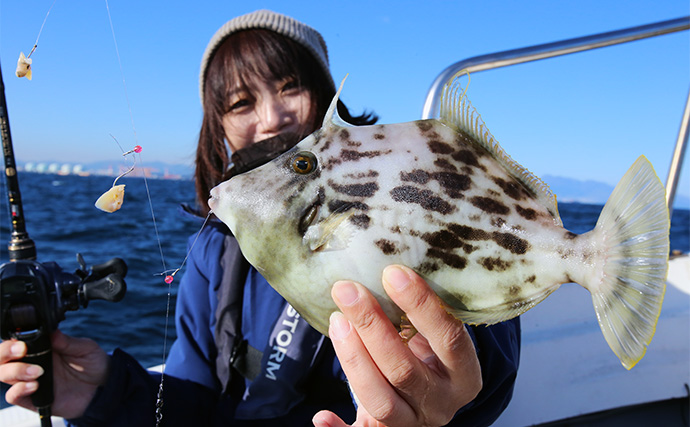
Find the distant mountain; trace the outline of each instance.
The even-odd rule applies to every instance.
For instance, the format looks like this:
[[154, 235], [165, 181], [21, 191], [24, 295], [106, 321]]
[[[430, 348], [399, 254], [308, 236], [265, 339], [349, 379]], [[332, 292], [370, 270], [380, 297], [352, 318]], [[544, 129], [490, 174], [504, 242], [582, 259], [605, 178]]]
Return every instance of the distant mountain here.
[[[543, 175], [542, 180], [548, 184], [554, 194], [556, 194], [558, 202], [573, 202], [604, 205], [607, 200], [614, 188], [614, 187], [605, 183], [589, 180], [584, 181], [570, 178], [561, 177], [550, 175]], [[674, 204], [674, 208], [685, 209], [690, 209], [690, 197], [682, 195], [676, 194]]]

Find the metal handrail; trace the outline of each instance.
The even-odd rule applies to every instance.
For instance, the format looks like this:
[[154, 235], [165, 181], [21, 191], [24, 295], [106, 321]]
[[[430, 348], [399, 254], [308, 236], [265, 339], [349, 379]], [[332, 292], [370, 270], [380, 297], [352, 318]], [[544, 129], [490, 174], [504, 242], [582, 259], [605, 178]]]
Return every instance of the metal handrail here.
[[[516, 49], [472, 57], [455, 63], [446, 68], [436, 77], [427, 94], [422, 113], [422, 119], [432, 118], [439, 110], [441, 94], [445, 84], [457, 74], [462, 71], [472, 73], [574, 53], [643, 39], [690, 29], [690, 16], [608, 32]], [[667, 203], [670, 210], [672, 207], [681, 167], [688, 139], [690, 116], [690, 92], [682, 118], [679, 134], [670, 167], [666, 185]]]
[[676, 190], [681, 170], [681, 164], [683, 160], [685, 152], [688, 142], [690, 118], [690, 91], [689, 91], [685, 109], [681, 121], [679, 132], [674, 151], [669, 169], [666, 185], [666, 191], [667, 205], [670, 211], [672, 211], [673, 204], [675, 197]]

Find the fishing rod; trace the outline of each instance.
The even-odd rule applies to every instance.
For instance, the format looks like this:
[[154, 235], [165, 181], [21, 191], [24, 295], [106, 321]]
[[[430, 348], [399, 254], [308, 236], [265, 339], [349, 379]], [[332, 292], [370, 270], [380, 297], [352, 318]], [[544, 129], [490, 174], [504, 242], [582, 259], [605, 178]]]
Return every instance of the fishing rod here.
[[97, 299], [118, 302], [124, 297], [126, 290], [125, 276], [127, 272], [126, 262], [119, 258], [114, 258], [102, 264], [88, 268], [81, 254], [77, 253], [78, 268], [73, 274], [65, 272], [56, 262], [36, 262], [37, 253], [35, 244], [26, 230], [9, 123], [4, 83], [0, 66], [0, 136], [2, 140], [4, 162], [12, 230], [8, 246], [9, 262], [0, 265], [0, 336], [2, 340], [14, 339], [24, 341], [27, 346], [27, 355], [21, 360], [26, 363], [41, 365], [45, 373], [38, 379], [39, 387], [32, 397], [32, 402], [38, 411], [42, 427], [51, 426], [51, 406], [54, 401], [52, 348], [50, 338], [51, 333], [57, 330], [59, 322], [65, 319], [65, 312], [87, 306], [90, 300]]

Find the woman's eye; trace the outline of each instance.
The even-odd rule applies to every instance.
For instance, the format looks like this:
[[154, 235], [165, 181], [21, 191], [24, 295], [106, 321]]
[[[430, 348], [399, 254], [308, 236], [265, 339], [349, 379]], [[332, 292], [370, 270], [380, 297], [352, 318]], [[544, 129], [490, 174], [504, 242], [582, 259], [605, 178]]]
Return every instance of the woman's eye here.
[[317, 163], [316, 157], [310, 152], [305, 151], [296, 154], [292, 161], [292, 168], [296, 173], [304, 175], [308, 174], [312, 172], [316, 169]]
[[240, 99], [231, 104], [229, 108], [228, 107], [228, 112], [236, 111], [244, 107], [246, 107], [250, 105], [250, 104], [249, 100], [245, 99]]
[[283, 84], [282, 91], [289, 91], [295, 89], [299, 89], [300, 86], [299, 85], [296, 80], [289, 80]]

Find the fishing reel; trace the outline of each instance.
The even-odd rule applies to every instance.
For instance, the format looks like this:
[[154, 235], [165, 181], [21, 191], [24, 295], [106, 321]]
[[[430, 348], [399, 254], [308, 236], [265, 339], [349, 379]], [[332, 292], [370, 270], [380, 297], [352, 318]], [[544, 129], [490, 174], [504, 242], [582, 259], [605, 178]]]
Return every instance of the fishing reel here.
[[60, 321], [64, 320], [66, 311], [74, 311], [87, 306], [89, 301], [96, 299], [118, 302], [123, 298], [126, 291], [126, 284], [124, 280], [127, 270], [125, 262], [119, 258], [114, 258], [107, 262], [88, 269], [81, 254], [76, 254], [80, 267], [74, 274], [64, 272], [56, 262], [39, 263], [33, 260], [17, 260], [0, 265], [0, 336], [3, 340], [16, 339], [24, 341], [27, 346], [27, 356], [21, 361], [32, 364], [37, 364], [43, 367], [45, 374], [40, 377], [38, 390], [32, 395], [32, 401], [37, 408], [49, 407], [53, 400], [52, 351], [50, 336], [57, 328]]

